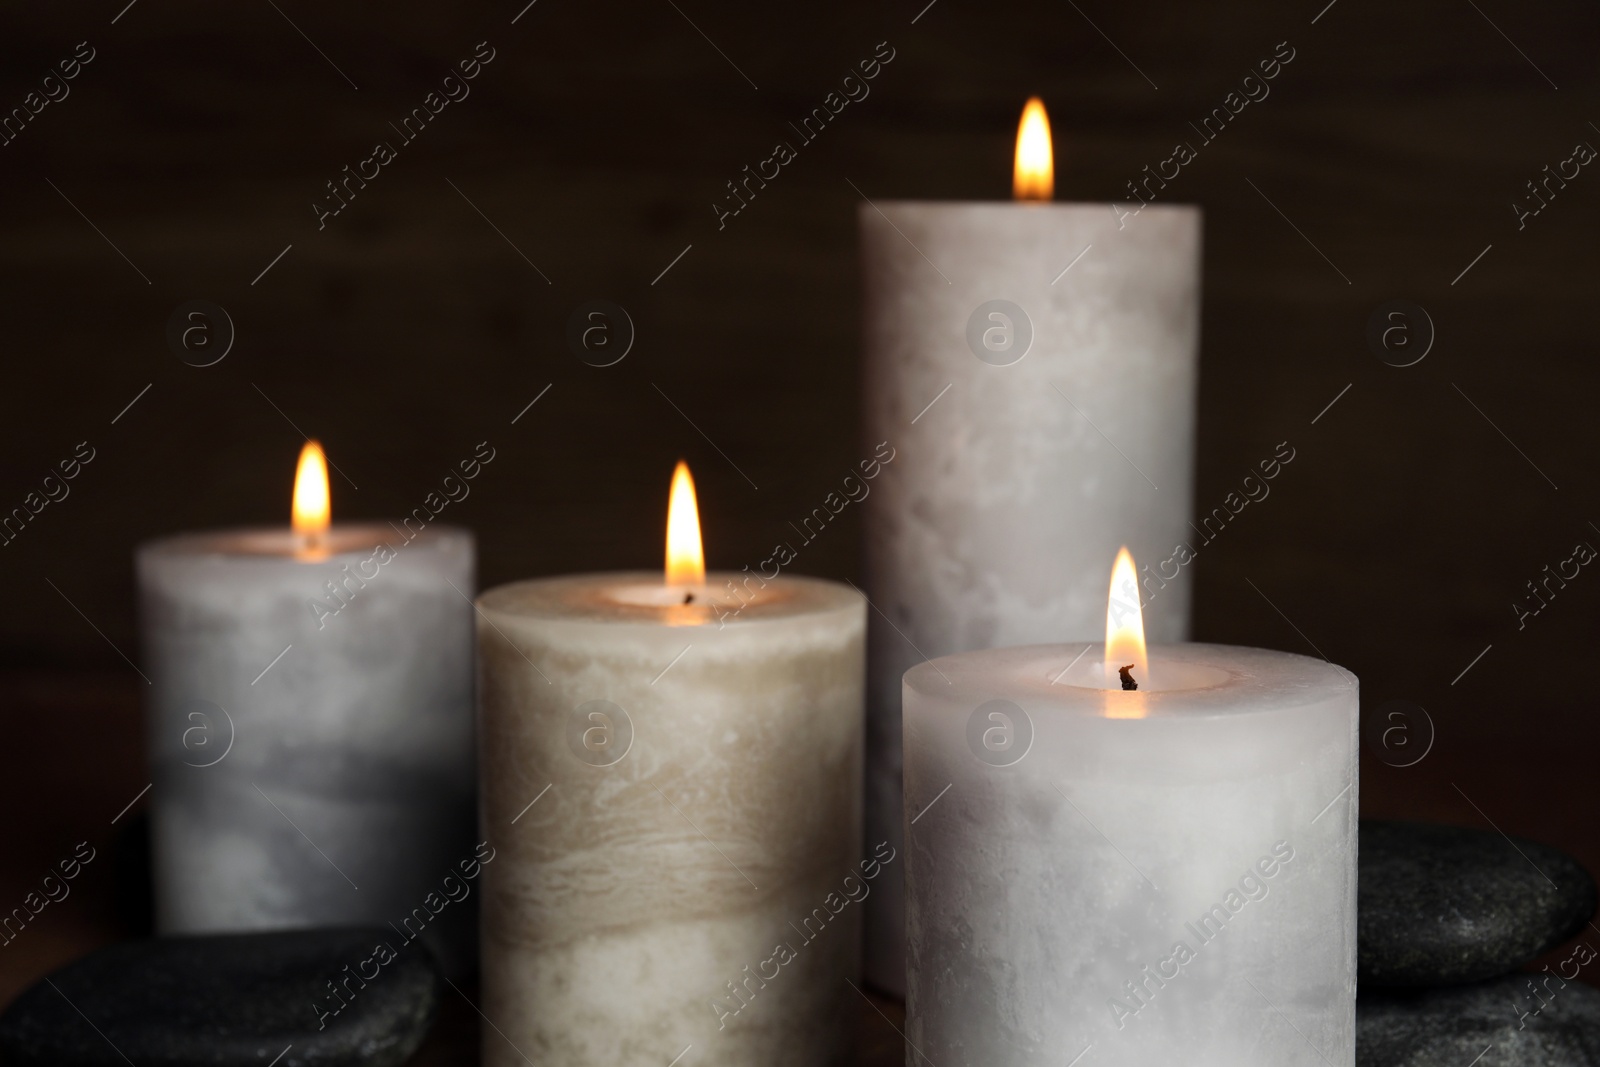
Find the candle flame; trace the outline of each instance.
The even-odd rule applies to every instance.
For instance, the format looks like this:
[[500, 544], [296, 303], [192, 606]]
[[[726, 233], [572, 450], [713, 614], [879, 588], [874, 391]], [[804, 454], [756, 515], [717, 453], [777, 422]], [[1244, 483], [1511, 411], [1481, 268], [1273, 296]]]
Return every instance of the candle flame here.
[[296, 473], [292, 505], [292, 529], [309, 548], [319, 542], [330, 525], [331, 513], [327, 468], [323, 450], [316, 440], [307, 440], [300, 453]]
[[1016, 143], [1014, 173], [1014, 198], [1019, 201], [1049, 201], [1053, 199], [1053, 150], [1048, 117], [1042, 101], [1037, 97], [1031, 97], [1025, 105], [1019, 125]]
[[[1130, 667], [1129, 674], [1141, 688], [1149, 688], [1150, 676], [1135, 563], [1128, 549], [1123, 545], [1116, 557], [1109, 586], [1104, 661], [1108, 687], [1121, 688], [1121, 669]], [[1136, 717], [1143, 716], [1141, 706]]]
[[705, 583], [705, 567], [696, 495], [693, 482], [687, 464], [680, 460], [675, 469], [672, 480], [668, 514], [665, 577], [666, 583], [671, 586], [697, 586]]

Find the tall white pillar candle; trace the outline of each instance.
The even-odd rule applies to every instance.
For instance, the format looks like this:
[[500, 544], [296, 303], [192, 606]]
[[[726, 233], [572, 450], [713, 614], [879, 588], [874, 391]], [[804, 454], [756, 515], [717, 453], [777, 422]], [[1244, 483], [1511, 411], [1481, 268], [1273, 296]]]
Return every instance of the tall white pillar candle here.
[[1354, 1061], [1357, 679], [1337, 666], [1293, 654], [1191, 644], [1150, 648], [1148, 675], [1135, 693], [1107, 690], [1099, 645], [1035, 646], [949, 655], [916, 667], [904, 677], [908, 909], [908, 1041], [939, 1067], [1015, 1067], [1076, 1062], [1111, 1067], [1180, 1063], [1202, 1067], [1349, 1067]]
[[882, 865], [861, 855], [860, 793], [865, 605], [849, 587], [806, 578], [713, 574], [707, 584], [665, 586], [659, 574], [608, 574], [523, 582], [492, 589], [480, 598], [479, 667], [483, 831], [498, 853], [484, 869], [482, 958], [485, 1062], [493, 1067], [521, 1067], [527, 1060], [578, 1067], [662, 1067], [681, 1055], [683, 1064], [823, 1066], [846, 1055], [859, 959], [860, 915]]
[[[1194, 207], [1154, 205], [1121, 222], [1110, 204], [880, 202], [860, 207], [865, 334], [864, 439], [894, 444], [897, 463], [865, 502], [865, 592], [882, 611], [869, 630], [868, 836], [892, 834], [901, 826], [900, 680], [922, 658], [966, 650], [1094, 636], [1104, 609], [1104, 563], [1124, 541], [1143, 559], [1164, 560], [1185, 537], [1191, 510], [1198, 344], [1201, 216]], [[867, 976], [884, 989], [902, 989], [900, 898], [885, 887], [868, 919]], [[1146, 614], [1152, 640], [1179, 641], [1187, 637], [1189, 582], [1181, 575], [1155, 596]]]
[[472, 678], [474, 551], [470, 533], [412, 519], [403, 524], [340, 524], [319, 533], [313, 546], [288, 528], [185, 534], [144, 544], [136, 554], [144, 660], [150, 680], [148, 739], [153, 778], [151, 814], [157, 928], [171, 934], [392, 922], [426, 938], [453, 971], [469, 965], [474, 946], [471, 907], [459, 904], [435, 910], [442, 878], [474, 852], [474, 774]]

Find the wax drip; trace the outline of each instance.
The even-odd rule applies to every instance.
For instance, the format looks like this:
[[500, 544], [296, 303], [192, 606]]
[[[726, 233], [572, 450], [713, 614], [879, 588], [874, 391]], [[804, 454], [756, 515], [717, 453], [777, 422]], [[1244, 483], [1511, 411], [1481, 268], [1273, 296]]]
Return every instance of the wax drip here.
[[1133, 691], [1138, 689], [1138, 685], [1130, 673], [1135, 664], [1129, 664], [1118, 669], [1121, 680], [1121, 686], [1123, 691]]

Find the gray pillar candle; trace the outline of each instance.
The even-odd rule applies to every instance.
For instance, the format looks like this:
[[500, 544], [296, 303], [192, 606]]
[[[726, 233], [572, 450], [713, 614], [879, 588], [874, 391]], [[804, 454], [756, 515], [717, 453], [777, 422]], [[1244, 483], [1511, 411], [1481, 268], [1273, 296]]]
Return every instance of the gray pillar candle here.
[[137, 552], [144, 658], [150, 681], [148, 740], [154, 782], [151, 811], [157, 928], [170, 934], [366, 923], [398, 923], [409, 937], [421, 933], [455, 971], [470, 963], [474, 935], [470, 905], [439, 907], [445, 875], [474, 853], [472, 672], [474, 553], [471, 533], [413, 520], [402, 524], [334, 525], [313, 544], [287, 528], [184, 534], [145, 544]]
[[[1354, 675], [1325, 661], [1258, 649], [1188, 644], [1150, 647], [1148, 655], [1103, 658], [1101, 646], [1057, 645], [974, 651], [931, 660], [904, 678], [908, 897], [908, 1059], [949, 1067], [1030, 1067], [1035, 1064], [1343, 1067], [1354, 1064], [1358, 693]], [[1138, 691], [1121, 691], [1116, 665], [1137, 662]]]
[[[1178, 542], [1189, 539], [1198, 347], [1201, 218], [1196, 207], [1152, 205], [1120, 221], [1111, 204], [877, 202], [859, 209], [864, 289], [864, 439], [892, 443], [898, 459], [865, 502], [865, 592], [880, 610], [869, 620], [867, 835], [899, 844], [901, 825], [901, 677], [925, 657], [998, 646], [1095, 637], [1104, 611], [1105, 563], [1123, 542], [1148, 561], [1169, 560]], [[886, 883], [868, 905], [866, 975], [879, 988], [904, 993], [904, 922], [900, 887]], [[1187, 637], [1189, 586], [1182, 575], [1152, 595], [1147, 617], [1153, 640], [1178, 641]]]

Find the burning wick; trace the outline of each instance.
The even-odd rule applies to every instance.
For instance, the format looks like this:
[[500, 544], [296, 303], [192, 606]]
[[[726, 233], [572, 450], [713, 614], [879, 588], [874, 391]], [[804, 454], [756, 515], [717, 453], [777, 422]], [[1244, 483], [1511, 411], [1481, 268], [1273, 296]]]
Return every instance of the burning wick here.
[[693, 603], [694, 597], [692, 592], [686, 592], [684, 597], [683, 604], [688, 605]]
[[307, 440], [301, 451], [297, 466], [292, 503], [292, 528], [295, 535], [297, 558], [313, 560], [322, 559], [327, 557], [326, 538], [331, 518], [326, 461], [321, 446], [315, 440]]
[[[1124, 546], [1119, 551], [1113, 566], [1108, 595], [1103, 666], [1108, 685], [1113, 672], [1120, 674], [1122, 691], [1137, 691], [1138, 685], [1131, 672], [1136, 670], [1143, 675], [1146, 684], [1151, 684], [1151, 665], [1147, 654], [1135, 563], [1129, 550]], [[1144, 714], [1142, 702], [1129, 699], [1119, 703], [1132, 706], [1119, 710], [1114, 717], [1141, 718]]]
[[[673, 474], [668, 507], [665, 565], [665, 582], [667, 586], [688, 587], [702, 586], [705, 582], [704, 557], [694, 484], [686, 463], [678, 461]], [[684, 605], [692, 602], [686, 598]], [[692, 594], [692, 588], [686, 592]]]

